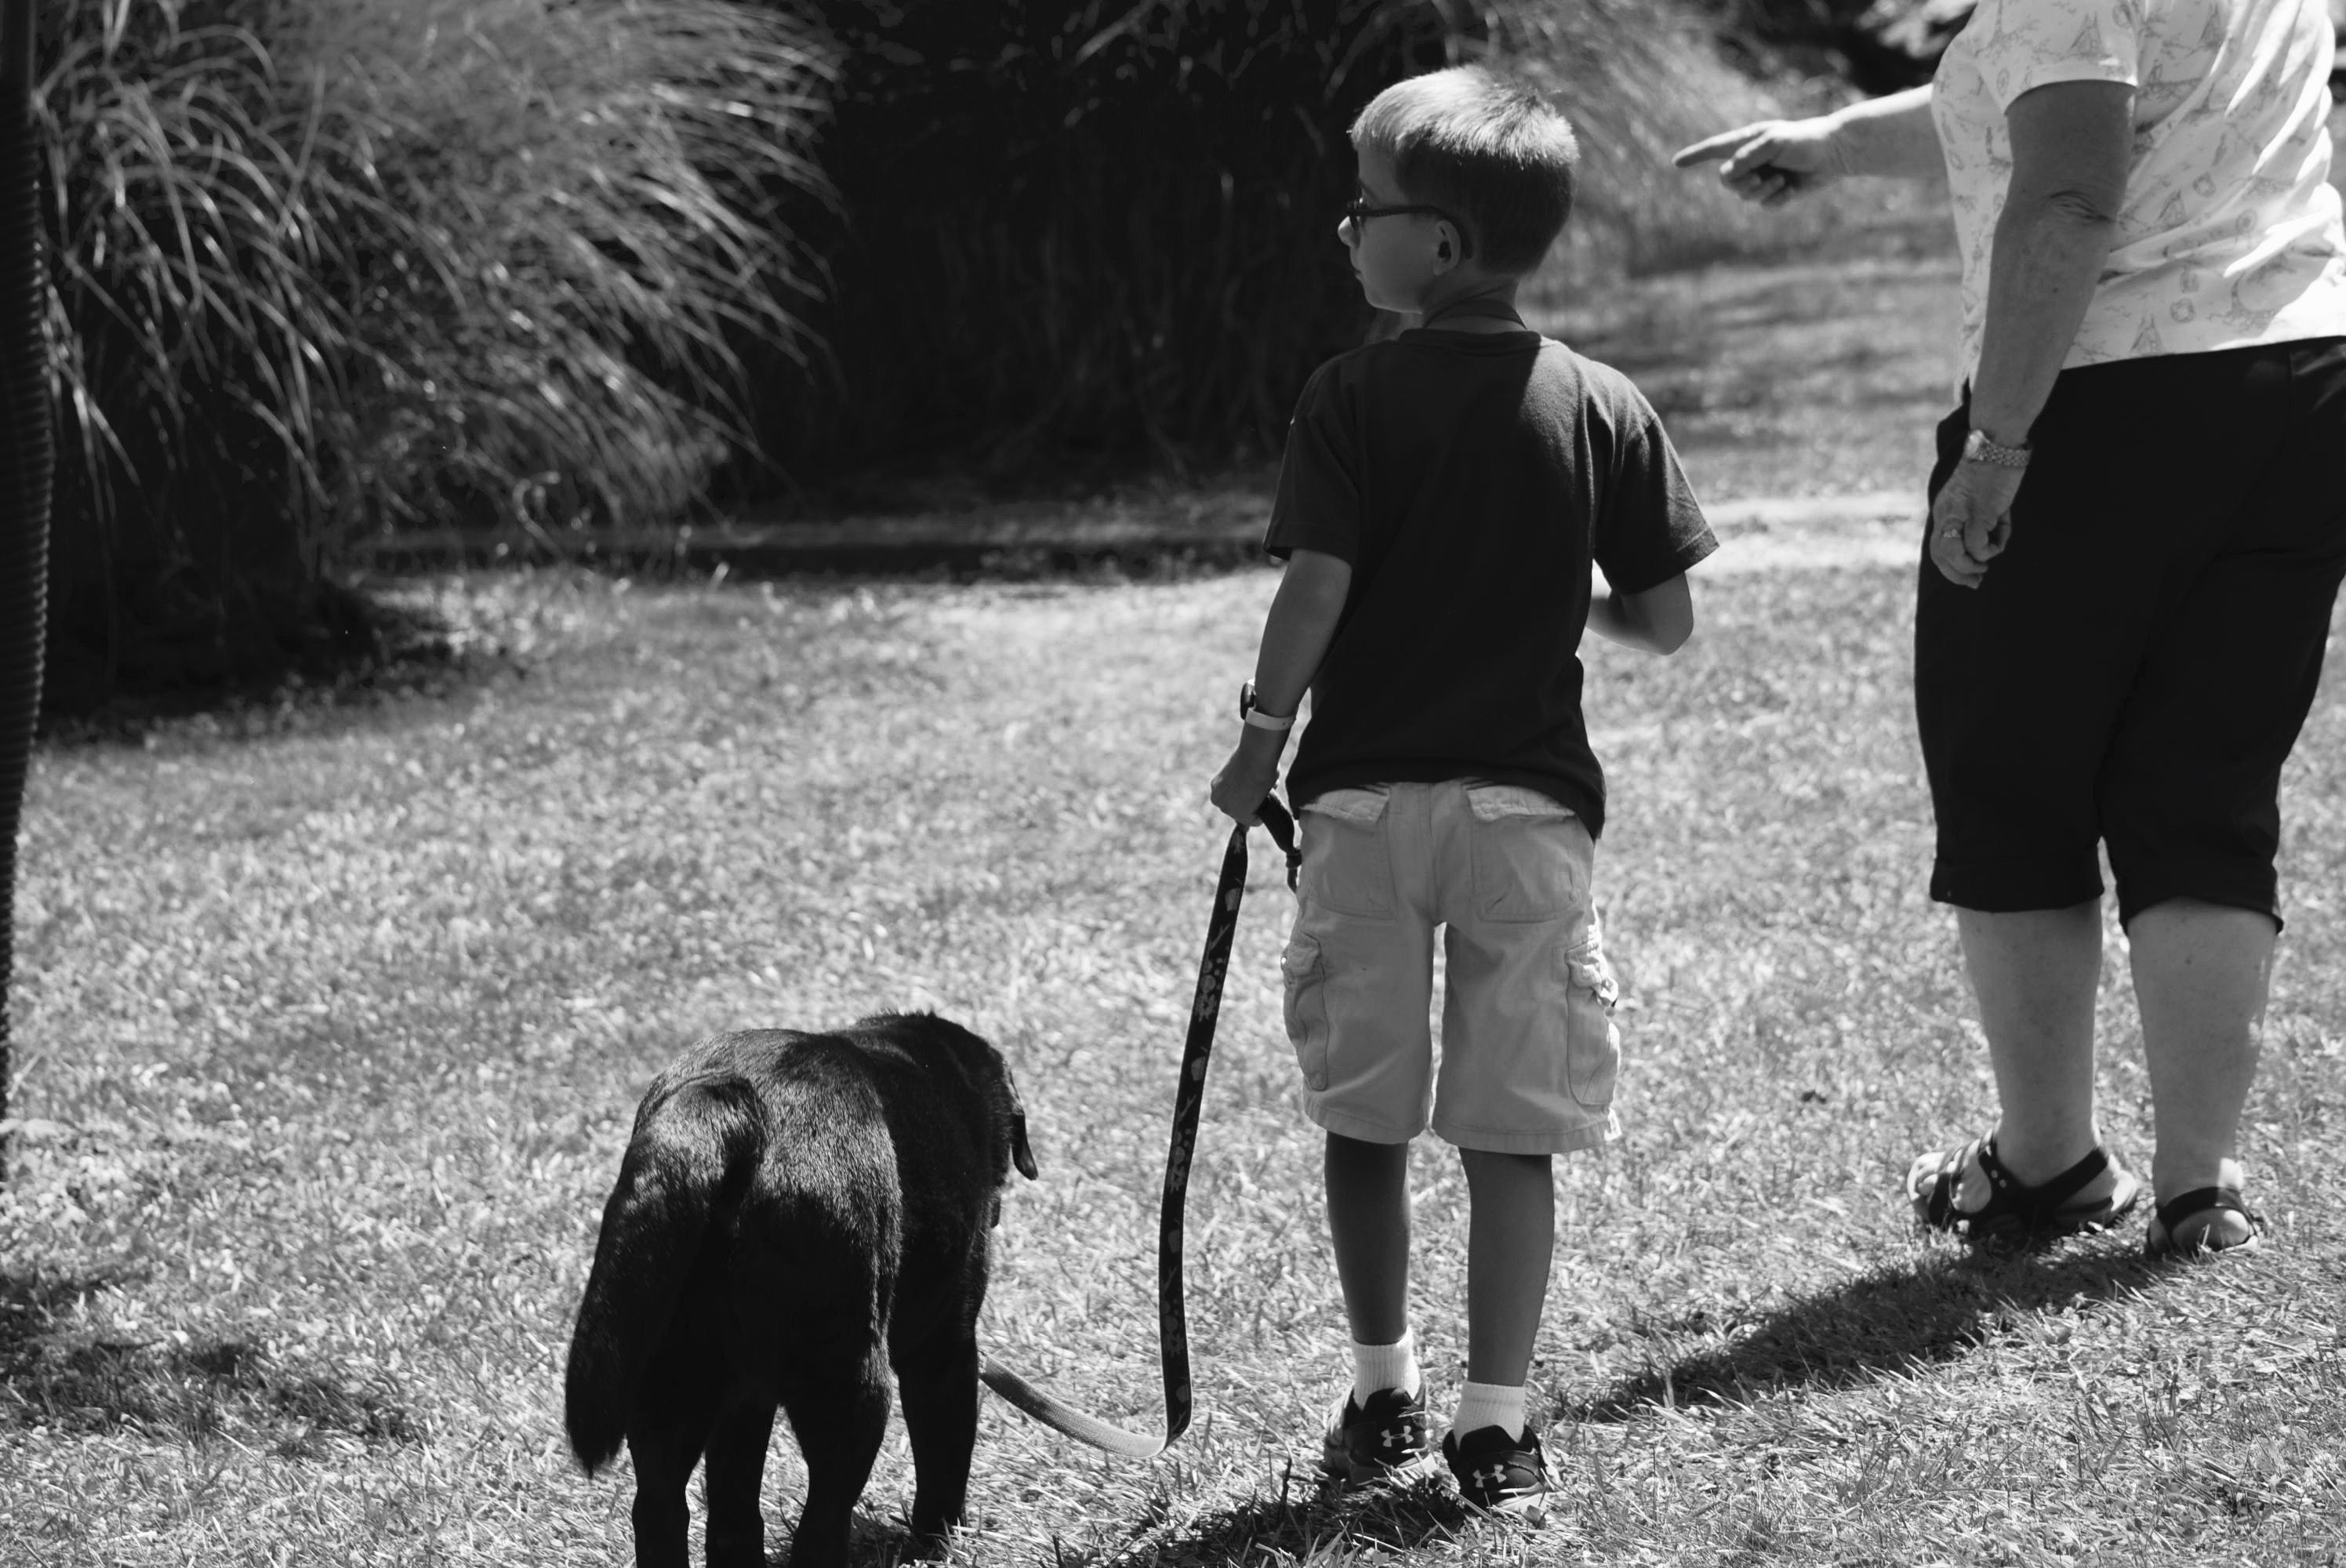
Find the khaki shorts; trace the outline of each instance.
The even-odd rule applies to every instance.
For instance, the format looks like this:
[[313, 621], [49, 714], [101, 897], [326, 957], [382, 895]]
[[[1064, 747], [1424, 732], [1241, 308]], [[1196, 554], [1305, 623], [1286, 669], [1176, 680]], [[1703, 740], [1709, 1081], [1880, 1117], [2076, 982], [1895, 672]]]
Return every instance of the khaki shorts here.
[[[1402, 1143], [1428, 1127], [1454, 1146], [1497, 1153], [1553, 1154], [1596, 1146], [1619, 1135], [1612, 1102], [1620, 1054], [1610, 1013], [1618, 988], [1605, 958], [1591, 895], [1593, 841], [1580, 819], [1536, 790], [1468, 779], [1336, 789], [1311, 800], [1301, 815], [1303, 860], [1298, 918], [1283, 960], [1286, 1025], [1306, 1084], [1306, 1114], [1327, 1131], [1369, 1142]], [[1446, 992], [1438, 1074], [1429, 1023], [1434, 927], [1445, 927]]]

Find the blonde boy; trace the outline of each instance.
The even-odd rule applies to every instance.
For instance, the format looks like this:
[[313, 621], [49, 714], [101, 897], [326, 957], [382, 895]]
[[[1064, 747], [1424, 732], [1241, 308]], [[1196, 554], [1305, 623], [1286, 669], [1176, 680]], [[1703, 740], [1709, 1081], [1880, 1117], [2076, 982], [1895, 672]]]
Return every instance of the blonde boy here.
[[[1606, 792], [1580, 711], [1582, 631], [1667, 656], [1694, 626], [1685, 571], [1716, 546], [1655, 413], [1625, 377], [1525, 328], [1513, 300], [1569, 217], [1576, 149], [1566, 119], [1530, 92], [1469, 66], [1417, 76], [1381, 93], [1352, 127], [1360, 188], [1338, 230], [1370, 303], [1418, 319], [1414, 329], [1331, 360], [1307, 384], [1293, 421], [1265, 548], [1288, 563], [1261, 637], [1251, 713], [1210, 790], [1217, 807], [1247, 822], [1275, 781], [1287, 732], [1308, 685], [1314, 707], [1288, 779], [1304, 824], [1300, 910], [1284, 962], [1287, 1027], [1305, 1078], [1307, 1114], [1325, 1130], [1328, 1213], [1352, 1343], [1353, 1381], [1325, 1431], [1323, 1468], [1352, 1485], [1429, 1468], [1426, 1405], [1408, 1319], [1408, 1142], [1428, 1127], [1461, 1150], [1470, 1190], [1467, 1384], [1441, 1450], [1465, 1501], [1485, 1510], [1538, 1516], [1549, 1477], [1524, 1392], [1555, 1239], [1551, 1156], [1600, 1145], [1617, 1134], [1611, 1102], [1619, 1050], [1609, 1015], [1615, 993], [1589, 890]], [[1428, 1021], [1435, 928], [1448, 958], [1442, 1062], [1435, 1075]], [[1591, 595], [1592, 561], [1611, 592]]]

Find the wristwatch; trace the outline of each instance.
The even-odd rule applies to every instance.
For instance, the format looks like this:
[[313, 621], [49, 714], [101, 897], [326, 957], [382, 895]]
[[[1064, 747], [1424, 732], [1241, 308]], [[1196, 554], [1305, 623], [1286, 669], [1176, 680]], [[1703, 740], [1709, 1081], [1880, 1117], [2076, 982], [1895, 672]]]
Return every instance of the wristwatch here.
[[1290, 731], [1295, 720], [1295, 715], [1273, 716], [1261, 712], [1257, 707], [1254, 688], [1250, 680], [1242, 682], [1239, 696], [1239, 710], [1242, 721], [1250, 727], [1279, 732]]
[[2006, 447], [1994, 442], [1979, 430], [1972, 428], [1965, 438], [1961, 455], [1963, 462], [1980, 463], [2009, 469], [2025, 469], [2029, 463], [2032, 450], [2025, 444]]

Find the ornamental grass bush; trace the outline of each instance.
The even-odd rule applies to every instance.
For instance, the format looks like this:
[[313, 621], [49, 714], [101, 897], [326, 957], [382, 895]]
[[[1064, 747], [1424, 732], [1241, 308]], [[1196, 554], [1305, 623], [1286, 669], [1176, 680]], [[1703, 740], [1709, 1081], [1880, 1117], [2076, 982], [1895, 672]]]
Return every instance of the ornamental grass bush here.
[[1878, 181], [1835, 187], [1780, 209], [1762, 209], [1738, 199], [1718, 183], [1715, 164], [1683, 172], [1669, 163], [1675, 150], [1719, 131], [1760, 118], [1815, 112], [1852, 96], [1839, 79], [1781, 79], [1774, 88], [1730, 66], [1719, 53], [1717, 23], [1698, 0], [1687, 4], [1637, 4], [1631, 0], [1493, 0], [1489, 25], [1497, 62], [1548, 94], [1578, 128], [1583, 155], [1575, 214], [1541, 280], [1545, 291], [1565, 293], [1619, 278], [1675, 270], [1721, 260], [1798, 251], [1879, 215], [1934, 209], [1941, 199], [1933, 188]]
[[42, 0], [40, 107], [49, 142], [50, 343], [62, 433], [52, 626], [52, 702], [71, 707], [134, 683], [211, 682], [242, 669], [279, 667], [334, 604], [327, 571], [341, 543], [361, 531], [438, 524], [503, 527], [536, 535], [673, 516], [744, 435], [743, 344], [803, 354], [801, 312], [813, 288], [813, 259], [791, 242], [790, 207], [824, 199], [810, 153], [835, 66], [821, 31], [785, 14], [714, 0]]

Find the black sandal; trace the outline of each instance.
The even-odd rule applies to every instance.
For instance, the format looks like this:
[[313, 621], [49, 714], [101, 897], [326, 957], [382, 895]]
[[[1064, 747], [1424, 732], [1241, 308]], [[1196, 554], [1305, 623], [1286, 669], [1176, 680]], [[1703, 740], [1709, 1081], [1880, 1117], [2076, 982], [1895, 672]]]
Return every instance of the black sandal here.
[[[2261, 1244], [2262, 1220], [2247, 1207], [2239, 1190], [2218, 1186], [2191, 1190], [2157, 1207], [2145, 1240], [2145, 1255], [2153, 1258], [2181, 1255], [2204, 1256], [2220, 1253], [2242, 1254], [2257, 1250]], [[2249, 1224], [2249, 1234], [2237, 1242], [2209, 1242], [2206, 1230], [2189, 1246], [2178, 1245], [2172, 1238], [2178, 1226], [2199, 1216], [2220, 1211], [2237, 1212]]]
[[[1907, 1186], [1919, 1223], [1929, 1228], [1949, 1232], [1970, 1243], [2020, 1244], [2105, 1229], [2131, 1210], [2140, 1196], [2141, 1183], [2097, 1146], [2068, 1169], [2035, 1187], [2022, 1185], [1999, 1160], [1992, 1135], [1935, 1157], [1924, 1156], [1909, 1173]], [[1965, 1166], [1974, 1162], [1989, 1179], [1989, 1200], [1977, 1210], [1958, 1210], [1955, 1199]], [[2073, 1203], [2076, 1195], [2107, 1170], [2116, 1170], [2116, 1181], [2108, 1196], [2085, 1204]]]

